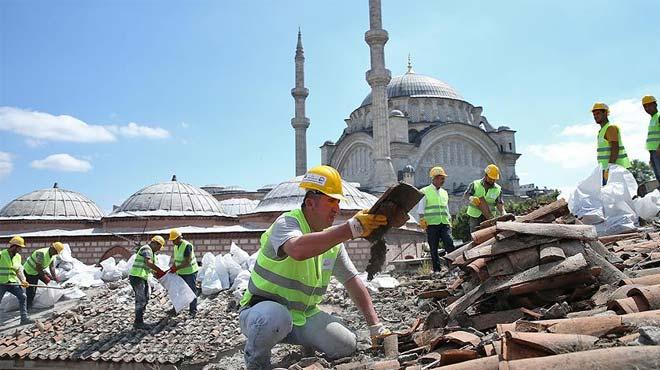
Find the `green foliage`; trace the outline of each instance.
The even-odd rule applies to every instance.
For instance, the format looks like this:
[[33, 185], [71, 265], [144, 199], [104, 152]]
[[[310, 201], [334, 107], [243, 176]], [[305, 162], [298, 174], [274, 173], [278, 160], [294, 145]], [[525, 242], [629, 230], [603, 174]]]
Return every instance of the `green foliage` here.
[[452, 219], [452, 237], [455, 239], [459, 239], [465, 241], [470, 240], [469, 225], [469, 217], [466, 212], [467, 210], [467, 206], [461, 208], [457, 215]]
[[559, 192], [555, 190], [552, 193], [535, 197], [533, 197], [517, 201], [510, 200], [505, 202], [505, 208], [506, 212], [511, 213], [518, 216], [526, 214], [542, 206], [550, 203], [556, 200]]
[[638, 184], [641, 184], [654, 178], [654, 175], [650, 166], [645, 162], [636, 159], [632, 161], [629, 170], [633, 175]]

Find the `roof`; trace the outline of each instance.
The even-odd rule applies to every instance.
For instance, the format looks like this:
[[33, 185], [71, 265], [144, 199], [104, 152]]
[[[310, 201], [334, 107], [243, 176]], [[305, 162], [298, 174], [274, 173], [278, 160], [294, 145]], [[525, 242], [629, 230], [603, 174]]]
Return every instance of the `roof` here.
[[[393, 77], [387, 85], [387, 91], [388, 99], [399, 97], [430, 97], [447, 98], [461, 100], [465, 100], [456, 89], [444, 82], [432, 77], [415, 73], [410, 71], [403, 75]], [[361, 107], [372, 103], [371, 93], [369, 93], [360, 105]]]
[[133, 194], [108, 216], [108, 218], [120, 217], [153, 216], [220, 216], [231, 217], [223, 212], [219, 203], [211, 194], [206, 191], [189, 184], [178, 182], [174, 176], [173, 181], [150, 185]]
[[[282, 212], [291, 210], [299, 207], [302, 203], [305, 193], [299, 186], [303, 176], [299, 176], [276, 185], [271, 191], [267, 193], [255, 208], [249, 214], [268, 212]], [[343, 191], [346, 201], [340, 201], [340, 209], [345, 210], [360, 210], [369, 208], [378, 200], [375, 196], [361, 191], [354, 186], [347, 182], [342, 180]]]
[[20, 219], [31, 220], [99, 220], [103, 217], [103, 213], [97, 204], [84, 195], [77, 192], [59, 188], [56, 182], [53, 187], [44, 189], [37, 190], [19, 197], [10, 202], [0, 210], [0, 220], [16, 220]]
[[235, 216], [248, 213], [256, 207], [260, 201], [258, 200], [253, 200], [245, 198], [233, 198], [219, 201], [221, 208], [223, 212], [230, 215]]
[[[145, 230], [141, 227], [136, 228], [127, 228], [119, 230], [112, 229], [112, 233], [102, 228], [91, 228], [75, 230], [51, 229], [52, 230], [37, 231], [21, 233], [21, 236], [25, 238], [36, 237], [74, 237], [97, 236], [146, 234], [168, 234], [171, 228], [163, 229], [149, 229]], [[191, 234], [220, 233], [260, 232], [265, 230], [264, 228], [243, 226], [244, 225], [232, 225], [228, 226], [198, 227], [194, 226], [176, 227], [183, 235]], [[2, 234], [0, 231], [0, 238], [9, 238], [16, 233]]]

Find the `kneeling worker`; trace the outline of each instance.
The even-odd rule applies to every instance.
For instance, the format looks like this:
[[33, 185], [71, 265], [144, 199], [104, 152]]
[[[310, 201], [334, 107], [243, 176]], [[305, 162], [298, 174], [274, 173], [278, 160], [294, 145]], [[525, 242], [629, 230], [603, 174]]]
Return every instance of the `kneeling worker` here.
[[[56, 272], [55, 265], [55, 256], [62, 252], [64, 249], [64, 244], [60, 242], [55, 242], [49, 247], [43, 248], [35, 250], [27, 259], [23, 265], [27, 281], [31, 285], [26, 289], [27, 297], [27, 310], [31, 309], [33, 304], [34, 298], [36, 294], [37, 285], [40, 280], [45, 284], [48, 285], [52, 279], [59, 282]], [[48, 268], [49, 272], [44, 271]]]
[[159, 267], [155, 265], [155, 255], [165, 244], [164, 237], [157, 235], [152, 237], [149, 243], [141, 247], [137, 250], [134, 262], [129, 273], [129, 282], [135, 293], [135, 319], [133, 327], [137, 329], [149, 329], [149, 326], [144, 323], [144, 314], [150, 295], [150, 289], [148, 281], [149, 277], [154, 272], [157, 278], [161, 277], [165, 274]]
[[501, 194], [501, 186], [495, 182], [500, 179], [500, 170], [495, 164], [490, 164], [484, 170], [485, 174], [482, 179], [475, 180], [469, 185], [464, 194], [464, 198], [469, 198], [467, 213], [469, 217], [469, 224], [470, 232], [472, 232], [484, 221], [492, 218], [496, 216], [505, 214], [504, 204]]
[[301, 207], [280, 215], [261, 237], [261, 247], [246, 291], [241, 301], [240, 324], [242, 332], [247, 338], [244, 355], [247, 369], [267, 369], [271, 367], [271, 349], [279, 342], [301, 345], [324, 353], [332, 359], [348, 356], [356, 350], [357, 344], [356, 335], [337, 318], [322, 311], [318, 307], [333, 275], [344, 285], [368, 323], [373, 342], [392, 333], [380, 323], [369, 294], [361, 280], [357, 277], [358, 273], [349, 257], [343, 242], [355, 238], [369, 236], [373, 230], [388, 223], [385, 216], [368, 214], [362, 210], [346, 222], [332, 227], [333, 223], [340, 211], [339, 202], [344, 199], [340, 174], [334, 168], [327, 166], [317, 166], [307, 171], [300, 184], [306, 192]]
[[24, 291], [29, 285], [25, 278], [21, 264], [22, 260], [19, 250], [25, 247], [25, 243], [23, 238], [19, 236], [13, 236], [9, 242], [9, 246], [0, 253], [0, 302], [7, 292], [14, 295], [18, 300], [21, 319], [20, 321], [21, 325], [35, 322], [29, 318], [27, 312], [26, 296]]
[[449, 196], [447, 192], [443, 187], [447, 175], [442, 167], [436, 166], [430, 170], [430, 176], [432, 183], [420, 190], [425, 194], [418, 206], [419, 222], [421, 227], [426, 230], [431, 254], [433, 272], [437, 273], [441, 271], [441, 262], [439, 252], [439, 244], [441, 239], [446, 253], [450, 253], [454, 250], [454, 246], [451, 234], [451, 217], [448, 206]]

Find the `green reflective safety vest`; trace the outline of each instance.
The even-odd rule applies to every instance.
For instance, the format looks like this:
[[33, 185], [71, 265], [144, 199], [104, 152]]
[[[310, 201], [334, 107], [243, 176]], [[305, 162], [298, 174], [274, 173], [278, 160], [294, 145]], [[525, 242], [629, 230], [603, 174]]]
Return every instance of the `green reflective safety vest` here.
[[425, 194], [426, 200], [424, 212], [424, 218], [429, 225], [450, 224], [451, 216], [449, 212], [448, 205], [449, 196], [446, 190], [442, 188], [438, 189], [432, 184], [423, 188], [422, 191]]
[[0, 284], [13, 283], [18, 283], [19, 281], [16, 273], [21, 267], [22, 258], [18, 252], [11, 259], [7, 248], [0, 253]]
[[141, 254], [146, 250], [148, 254], [153, 263], [154, 256], [150, 246], [147, 244], [140, 247], [136, 253], [136, 256], [133, 264], [130, 270], [129, 275], [139, 277], [147, 281], [151, 273], [151, 268], [145, 264], [146, 258]]
[[[277, 302], [287, 307], [291, 315], [293, 324], [300, 327], [305, 324], [307, 319], [321, 311], [316, 306], [321, 302], [330, 280], [336, 260], [341, 249], [341, 244], [334, 246], [322, 254], [299, 262], [288, 256], [280, 261], [268, 258], [264, 252], [265, 248], [270, 248], [268, 241], [272, 232], [273, 225], [261, 236], [261, 245], [257, 259], [249, 281], [248, 287], [240, 303], [242, 307], [249, 304], [253, 296], [257, 296], [262, 300], [269, 300]], [[285, 213], [283, 217], [294, 217], [298, 222], [303, 234], [310, 234], [311, 230], [301, 209], [296, 209]]]
[[646, 143], [646, 149], [650, 151], [658, 150], [657, 149], [660, 144], [660, 112], [656, 112], [652, 117], [649, 123], [647, 138]]
[[[495, 183], [493, 187], [489, 188], [487, 192], [485, 188], [481, 183], [481, 179], [473, 181], [473, 186], [474, 192], [473, 196], [480, 198], [484, 197], [492, 215], [495, 216], [497, 215], [497, 211], [496, 202], [501, 193], [501, 186]], [[475, 206], [470, 203], [467, 209], [467, 213], [470, 217], [479, 218], [482, 214], [481, 210], [476, 206]]]
[[616, 125], [609, 122], [600, 128], [597, 138], [597, 159], [603, 170], [608, 168], [611, 151], [610, 142], [605, 139], [605, 133], [610, 126], [616, 127], [618, 132], [618, 138], [619, 152], [615, 164], [619, 165], [625, 168], [629, 168], [631, 165], [626, 152], [625, 147], [622, 141], [620, 128]]
[[182, 269], [177, 269], [176, 273], [179, 275], [189, 275], [194, 273], [198, 271], [199, 267], [197, 263], [194, 250], [194, 246], [186, 240], [182, 240], [180, 244], [174, 246], [174, 257], [175, 265], [177, 266], [183, 263], [184, 259], [185, 259], [184, 254], [186, 248], [189, 244], [191, 247], [191, 255], [190, 266]]
[[43, 256], [42, 269], [47, 269], [55, 259], [49, 254], [49, 247], [45, 247], [47, 248], [42, 248], [34, 251], [27, 259], [23, 266], [25, 273], [29, 275], [35, 276], [39, 274], [37, 270], [37, 255], [42, 254]]

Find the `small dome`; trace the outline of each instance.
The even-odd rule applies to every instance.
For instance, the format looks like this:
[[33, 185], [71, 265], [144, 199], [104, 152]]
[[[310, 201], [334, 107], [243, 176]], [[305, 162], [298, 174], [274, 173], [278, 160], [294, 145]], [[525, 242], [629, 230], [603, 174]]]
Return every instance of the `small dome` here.
[[405, 117], [404, 113], [402, 111], [394, 109], [390, 113], [390, 117]]
[[253, 200], [245, 198], [233, 198], [220, 201], [218, 201], [224, 213], [234, 216], [251, 212], [258, 204], [261, 201], [257, 200]]
[[415, 173], [415, 170], [413, 166], [411, 165], [407, 165], [403, 168], [402, 172], [405, 173]]
[[498, 131], [502, 131], [511, 130], [510, 127], [506, 126], [499, 126], [497, 130]]
[[[298, 186], [304, 176], [299, 176], [281, 183], [274, 187], [259, 203], [250, 213], [275, 212], [281, 212], [291, 210], [300, 207], [304, 198], [305, 191]], [[369, 208], [377, 201], [376, 197], [370, 194], [362, 192], [348, 182], [342, 180], [343, 190], [346, 201], [340, 201], [340, 209], [345, 210], [360, 210]]]
[[209, 193], [195, 186], [175, 181], [171, 181], [147, 186], [132, 195], [125, 201], [107, 217], [157, 216], [228, 216], [222, 212], [219, 202]]
[[277, 184], [267, 184], [263, 186], [260, 188], [256, 190], [259, 192], [267, 192], [273, 189]]
[[226, 186], [218, 184], [209, 184], [211, 185], [206, 185], [201, 187], [201, 189], [202, 189], [213, 195], [214, 194], [220, 193], [222, 190], [226, 188]]
[[103, 217], [103, 213], [96, 203], [80, 193], [59, 188], [55, 182], [54, 187], [34, 191], [19, 197], [9, 203], [0, 210], [0, 218], [46, 220], [99, 220]]
[[334, 142], [330, 140], [326, 140], [323, 145], [325, 146], [326, 145], [335, 145], [335, 143]]
[[[387, 93], [388, 99], [399, 97], [433, 97], [455, 99], [460, 100], [464, 100], [462, 96], [452, 87], [444, 82], [429, 76], [422, 75], [413, 72], [409, 72], [404, 75], [393, 77], [387, 86]], [[369, 93], [363, 101], [361, 107], [372, 103], [371, 93]]]

